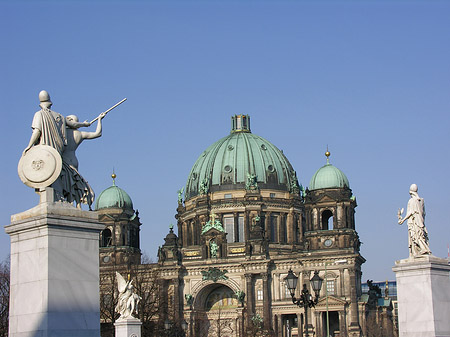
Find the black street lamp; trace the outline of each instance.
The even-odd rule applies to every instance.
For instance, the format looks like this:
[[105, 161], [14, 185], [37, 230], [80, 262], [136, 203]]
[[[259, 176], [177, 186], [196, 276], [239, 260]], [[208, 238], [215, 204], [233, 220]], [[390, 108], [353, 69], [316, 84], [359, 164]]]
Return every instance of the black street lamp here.
[[284, 279], [290, 292], [292, 299], [293, 303], [300, 307], [304, 308], [305, 321], [304, 328], [305, 332], [305, 336], [308, 337], [308, 322], [307, 318], [308, 316], [307, 312], [308, 308], [314, 307], [318, 303], [319, 295], [322, 285], [323, 279], [319, 277], [318, 273], [316, 270], [313, 277], [310, 281], [313, 289], [315, 293], [315, 298], [313, 299], [306, 286], [306, 284], [303, 284], [303, 288], [299, 299], [295, 297], [295, 292], [297, 285], [298, 277], [294, 275], [293, 271], [290, 269], [286, 278]]

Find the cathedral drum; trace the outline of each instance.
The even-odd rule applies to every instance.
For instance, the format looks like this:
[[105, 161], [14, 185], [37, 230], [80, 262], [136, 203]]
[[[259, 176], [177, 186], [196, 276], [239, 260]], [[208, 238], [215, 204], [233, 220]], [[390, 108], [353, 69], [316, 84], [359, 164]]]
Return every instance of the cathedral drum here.
[[60, 155], [57, 150], [50, 146], [44, 145], [37, 145], [29, 149], [21, 158], [18, 165], [18, 173], [21, 180], [27, 186], [34, 188], [41, 188], [49, 186], [59, 177], [62, 167], [62, 160]]

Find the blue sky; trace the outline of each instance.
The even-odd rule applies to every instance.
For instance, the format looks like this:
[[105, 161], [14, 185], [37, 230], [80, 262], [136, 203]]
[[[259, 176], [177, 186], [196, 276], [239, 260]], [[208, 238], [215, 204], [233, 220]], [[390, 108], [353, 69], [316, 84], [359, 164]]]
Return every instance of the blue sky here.
[[[449, 180], [450, 42], [450, 2], [444, 1], [79, 1], [0, 1], [0, 94], [4, 127], [0, 139], [3, 145], [0, 172], [3, 191], [0, 206], [0, 225], [8, 225], [11, 215], [33, 207], [38, 201], [38, 196], [17, 177], [17, 162], [31, 135], [30, 126], [34, 112], [38, 110], [38, 92], [43, 89], [50, 91], [54, 110], [66, 115], [75, 114], [82, 120], [91, 119], [126, 96], [129, 100], [106, 116], [102, 138], [83, 143], [77, 153], [80, 163], [79, 170], [98, 194], [111, 185], [110, 171], [115, 168], [118, 185], [130, 194], [142, 220], [141, 248], [154, 259], [170, 224], [176, 224], [177, 190], [184, 186], [191, 167], [197, 158], [210, 144], [229, 133], [231, 114], [251, 114], [253, 132], [267, 139], [285, 152], [303, 185], [308, 186], [313, 173], [325, 163], [324, 153], [328, 143], [332, 162], [347, 175], [358, 203], [356, 225], [362, 241], [361, 253], [368, 260], [363, 266], [363, 279], [393, 279], [391, 268], [396, 260], [408, 257], [406, 226], [397, 225], [396, 212], [399, 207], [407, 207], [409, 184], [418, 183], [420, 195], [425, 198], [431, 249], [436, 256], [446, 257], [450, 234], [447, 212], [450, 203]], [[0, 231], [0, 259], [9, 253], [9, 236]]]

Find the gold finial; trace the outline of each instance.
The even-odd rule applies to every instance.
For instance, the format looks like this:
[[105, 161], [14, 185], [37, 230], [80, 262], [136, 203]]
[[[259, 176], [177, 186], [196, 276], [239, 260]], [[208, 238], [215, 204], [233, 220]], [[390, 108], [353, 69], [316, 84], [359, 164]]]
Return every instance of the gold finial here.
[[128, 273], [128, 280], [129, 282], [131, 278], [131, 274], [129, 273]]
[[113, 172], [111, 176], [111, 177], [113, 180], [113, 184], [115, 187], [115, 183], [116, 175], [114, 171], [114, 167], [113, 170]]
[[327, 158], [327, 164], [329, 164], [329, 158], [331, 154], [328, 149], [328, 145], [327, 144], [327, 149], [325, 153], [325, 155]]
[[215, 223], [216, 215], [215, 213], [211, 213], [210, 215], [210, 219], [213, 224]]

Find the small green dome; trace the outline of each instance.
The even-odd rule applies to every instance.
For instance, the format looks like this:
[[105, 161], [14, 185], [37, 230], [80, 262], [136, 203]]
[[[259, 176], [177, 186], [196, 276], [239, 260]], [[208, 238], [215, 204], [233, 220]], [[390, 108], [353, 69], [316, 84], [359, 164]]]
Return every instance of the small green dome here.
[[259, 189], [267, 188], [285, 191], [291, 191], [299, 187], [296, 174], [288, 160], [281, 150], [265, 139], [250, 132], [250, 119], [248, 115], [237, 115], [232, 117], [232, 129], [230, 134], [214, 143], [202, 153], [193, 166], [189, 175], [186, 186], [185, 195], [186, 200], [201, 194], [205, 187], [212, 192], [223, 190], [242, 189], [246, 187], [246, 183], [250, 176], [256, 177], [257, 185]]
[[133, 211], [133, 204], [131, 199], [129, 195], [122, 189], [115, 185], [115, 181], [114, 180], [115, 176], [113, 173], [113, 185], [102, 192], [97, 199], [95, 206], [95, 210], [110, 208], [118, 208], [125, 209]]
[[327, 164], [320, 168], [313, 176], [310, 182], [309, 186], [309, 190], [313, 190], [331, 188], [350, 188], [349, 182], [346, 176], [342, 171], [330, 164], [328, 159], [329, 153], [327, 150]]

